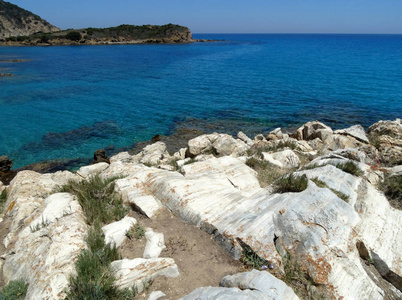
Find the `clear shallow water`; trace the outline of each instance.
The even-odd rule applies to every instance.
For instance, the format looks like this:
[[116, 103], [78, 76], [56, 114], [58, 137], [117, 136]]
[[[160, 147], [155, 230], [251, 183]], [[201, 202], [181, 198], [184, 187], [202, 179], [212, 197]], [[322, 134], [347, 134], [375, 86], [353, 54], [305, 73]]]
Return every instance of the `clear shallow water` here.
[[17, 58], [30, 60], [21, 63], [0, 62], [0, 73], [12, 73], [17, 76], [0, 78], [0, 155], [7, 155], [14, 160], [14, 168], [45, 159], [91, 157], [95, 150], [110, 145], [122, 147], [150, 138], [156, 134], [168, 134], [175, 122], [193, 118], [228, 124], [228, 130], [242, 130], [251, 135], [278, 127], [294, 127], [308, 121], [317, 119], [335, 128], [342, 128], [359, 123], [366, 127], [381, 119], [393, 119], [402, 117], [402, 35], [194, 35], [195, 38], [226, 39], [222, 42], [175, 45], [64, 46], [60, 47], [0, 47], [0, 59]]

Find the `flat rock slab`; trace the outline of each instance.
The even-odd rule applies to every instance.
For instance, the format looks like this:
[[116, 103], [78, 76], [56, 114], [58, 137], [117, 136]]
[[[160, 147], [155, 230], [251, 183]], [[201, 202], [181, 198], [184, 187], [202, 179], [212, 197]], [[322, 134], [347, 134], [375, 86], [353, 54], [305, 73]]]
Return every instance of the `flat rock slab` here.
[[164, 243], [164, 237], [163, 233], [155, 233], [151, 228], [147, 228], [145, 235], [147, 241], [146, 244], [144, 252], [143, 257], [148, 259], [153, 258], [158, 258], [163, 249], [167, 248], [166, 247]]
[[131, 228], [133, 226], [137, 223], [137, 219], [127, 216], [120, 220], [121, 221], [114, 222], [103, 227], [102, 226], [102, 230], [105, 236], [105, 243], [108, 244], [114, 244], [117, 248], [118, 246], [119, 248], [126, 238], [126, 234]]
[[136, 286], [138, 293], [142, 292], [147, 285], [149, 281], [153, 281], [157, 276], [176, 277], [180, 275], [176, 264], [172, 258], [161, 258], [151, 259], [137, 258], [132, 260], [126, 259], [115, 261], [111, 263], [111, 268], [116, 278], [115, 284], [122, 289]]
[[155, 199], [152, 195], [143, 195], [137, 191], [132, 191], [127, 194], [127, 200], [129, 204], [141, 213], [150, 218], [154, 217], [157, 213], [162, 207], [162, 205], [157, 201]]
[[225, 300], [223, 299], [232, 300], [268, 300], [272, 299], [264, 296], [260, 291], [246, 290], [242, 290], [238, 288], [233, 288], [211, 287], [201, 287], [194, 290], [194, 291], [179, 300]]
[[109, 164], [105, 162], [101, 162], [95, 164], [82, 167], [77, 171], [77, 175], [78, 174], [84, 178], [87, 179], [91, 177], [95, 176], [99, 174], [109, 167]]

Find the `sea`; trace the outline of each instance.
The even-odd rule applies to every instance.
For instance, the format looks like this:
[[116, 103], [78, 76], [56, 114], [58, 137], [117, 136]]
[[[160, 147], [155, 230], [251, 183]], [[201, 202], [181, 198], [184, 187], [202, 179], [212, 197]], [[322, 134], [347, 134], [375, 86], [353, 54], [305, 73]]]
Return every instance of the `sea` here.
[[305, 122], [319, 120], [337, 130], [358, 124], [366, 128], [379, 120], [392, 120], [402, 117], [402, 35], [242, 34], [193, 34], [196, 39], [213, 39], [219, 41], [169, 45], [118, 45], [27, 47], [0, 47], [0, 73], [10, 73], [15, 76], [0, 77], [0, 155], [6, 155], [14, 161], [13, 169], [44, 160], [90, 158], [95, 150], [102, 148], [119, 149], [150, 139], [157, 134], [169, 135], [179, 127], [196, 127], [207, 132], [212, 130], [235, 135], [240, 130], [251, 136], [281, 127], [285, 131], [293, 130]]

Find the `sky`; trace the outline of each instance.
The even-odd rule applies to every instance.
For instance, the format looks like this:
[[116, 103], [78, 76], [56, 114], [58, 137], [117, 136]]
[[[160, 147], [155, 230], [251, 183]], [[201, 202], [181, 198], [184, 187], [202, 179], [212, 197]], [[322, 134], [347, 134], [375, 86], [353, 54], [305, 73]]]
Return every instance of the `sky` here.
[[161, 25], [169, 23], [177, 24], [189, 27], [193, 33], [371, 33], [402, 34], [402, 0], [140, 0], [46, 0], [7, 0], [10, 2], [35, 13], [61, 29], [74, 28], [98, 27], [102, 28], [126, 24], [141, 25], [146, 24]]

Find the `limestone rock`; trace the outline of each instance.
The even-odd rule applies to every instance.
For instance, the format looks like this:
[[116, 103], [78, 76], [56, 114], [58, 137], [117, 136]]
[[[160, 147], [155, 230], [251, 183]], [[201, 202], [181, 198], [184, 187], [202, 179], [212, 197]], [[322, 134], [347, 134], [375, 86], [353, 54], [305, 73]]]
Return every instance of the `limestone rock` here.
[[0, 193], [2, 193], [5, 188], [6, 190], [6, 188], [2, 182], [0, 180]]
[[110, 166], [109, 165], [109, 164], [105, 162], [101, 162], [99, 163], [82, 167], [77, 171], [77, 174], [86, 179], [88, 179], [101, 173]]
[[283, 139], [283, 134], [281, 130], [281, 128], [277, 128], [273, 130], [267, 135], [266, 139], [269, 141], [271, 140], [275, 141], [278, 140]]
[[261, 292], [267, 299], [284, 299], [295, 300], [299, 299], [290, 287], [288, 286], [282, 281], [278, 279], [268, 272], [263, 271], [251, 270], [253, 271], [240, 273], [233, 275], [224, 277], [221, 281], [221, 286], [228, 287], [237, 287], [243, 290], [249, 289], [250, 290], [257, 290]]
[[157, 142], [152, 144], [145, 147], [141, 153], [142, 158], [141, 156], [140, 162], [144, 164], [155, 165], [157, 165], [161, 163], [166, 159], [170, 159], [170, 155], [167, 151], [165, 143], [161, 142]]
[[19, 234], [15, 245], [6, 257], [3, 269], [3, 274], [7, 281], [20, 279], [22, 278], [29, 284], [26, 299], [59, 299], [65, 296], [65, 290], [68, 286], [70, 274], [71, 276], [75, 269], [74, 262], [81, 251], [86, 247], [85, 238], [87, 231], [87, 227], [81, 207], [74, 196], [64, 193], [52, 195], [45, 200], [43, 213], [41, 214], [23, 229]]
[[373, 134], [378, 135], [383, 135], [394, 136], [400, 138], [402, 137], [402, 119], [397, 119], [394, 121], [388, 121], [390, 120], [384, 121], [382, 120], [374, 124], [368, 128], [368, 134], [373, 135]]
[[398, 165], [400, 166], [394, 166], [391, 170], [391, 176], [401, 176], [402, 174], [402, 165]]
[[241, 140], [245, 143], [250, 147], [253, 146], [254, 143], [253, 142], [246, 134], [241, 131], [239, 131], [237, 135], [237, 138]]
[[156, 291], [152, 292], [149, 296], [147, 300], [157, 300], [162, 298], [166, 296], [166, 294], [165, 294], [161, 291]]
[[126, 234], [131, 228], [133, 226], [137, 223], [136, 219], [131, 217], [127, 216], [120, 220], [121, 221], [114, 222], [103, 227], [102, 226], [102, 230], [105, 236], [105, 243], [108, 244], [114, 244], [117, 248], [118, 246], [119, 248], [126, 238]]
[[332, 129], [326, 125], [318, 121], [313, 121], [305, 124], [299, 128], [298, 128], [296, 132], [291, 135], [291, 137], [293, 137], [299, 140], [312, 140], [316, 138], [318, 138], [324, 141], [331, 137], [333, 133]]
[[269, 300], [272, 298], [266, 298], [260, 291], [256, 290], [241, 290], [237, 288], [208, 287], [201, 287], [194, 290], [194, 291], [179, 300], [219, 300], [223, 299], [238, 300]]
[[273, 153], [269, 153], [263, 152], [263, 159], [281, 168], [288, 168], [286, 169], [297, 168], [300, 164], [300, 160], [296, 154], [291, 150], [287, 149], [282, 151]]
[[224, 156], [231, 155], [235, 157], [237, 157], [245, 154], [245, 152], [249, 149], [245, 143], [244, 141], [234, 139], [232, 136], [225, 134], [220, 134], [216, 140], [214, 141], [212, 145], [215, 153], [220, 156]]
[[135, 285], [139, 293], [143, 291], [145, 286], [149, 281], [153, 281], [157, 276], [176, 277], [180, 275], [178, 269], [173, 259], [169, 258], [163, 258], [149, 259], [137, 258], [132, 260], [126, 259], [115, 261], [111, 263], [111, 268], [116, 278], [115, 285], [122, 289], [127, 288], [131, 288]]
[[259, 134], [255, 136], [254, 139], [254, 144], [259, 141], [266, 141], [265, 137], [261, 134]]
[[12, 160], [10, 160], [7, 156], [3, 155], [1, 156], [0, 157], [0, 172], [8, 172], [11, 168], [13, 164]]
[[110, 158], [110, 163], [120, 162], [123, 163], [130, 163], [134, 162], [134, 159], [132, 155], [131, 155], [127, 152], [121, 152], [115, 155]]
[[164, 243], [164, 237], [163, 233], [155, 233], [151, 228], [147, 228], [145, 235], [147, 241], [143, 256], [143, 258], [151, 259], [154, 258], [158, 258], [163, 249], [167, 248], [166, 247]]
[[193, 139], [192, 139], [188, 142], [188, 146], [187, 150], [190, 157], [194, 157], [202, 153], [202, 152], [211, 151], [212, 149], [212, 142], [210, 138], [214, 135], [202, 135]]
[[369, 143], [369, 141], [366, 135], [364, 128], [360, 125], [355, 125], [348, 128], [339, 130], [336, 130], [334, 133], [338, 134], [347, 135], [351, 136], [362, 142], [367, 143]]

